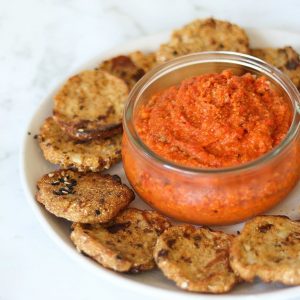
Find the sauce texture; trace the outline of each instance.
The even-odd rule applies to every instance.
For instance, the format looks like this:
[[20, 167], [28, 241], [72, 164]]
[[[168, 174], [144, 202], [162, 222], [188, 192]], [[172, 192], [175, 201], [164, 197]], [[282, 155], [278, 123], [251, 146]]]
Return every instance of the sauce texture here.
[[204, 168], [219, 168], [239, 165], [253, 160], [267, 153], [279, 144], [285, 136], [290, 126], [292, 119], [292, 113], [291, 108], [285, 98], [273, 88], [270, 82], [264, 77], [257, 77], [248, 73], [241, 76], [234, 75], [229, 69], [219, 74], [205, 74], [182, 81], [179, 85], [170, 87], [152, 96], [147, 103], [140, 108], [135, 119], [135, 126], [138, 134], [144, 143], [153, 151], [167, 160], [186, 166]]

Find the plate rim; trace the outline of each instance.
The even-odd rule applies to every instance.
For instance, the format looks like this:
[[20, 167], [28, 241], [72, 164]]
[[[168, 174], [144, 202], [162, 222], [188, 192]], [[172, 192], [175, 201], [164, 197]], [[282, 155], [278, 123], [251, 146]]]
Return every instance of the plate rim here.
[[[88, 270], [92, 272], [111, 283], [126, 289], [146, 295], [150, 291], [155, 297], [162, 298], [170, 295], [174, 300], [181, 299], [214, 299], [220, 298], [223, 299], [247, 299], [262, 298], [271, 296], [275, 299], [282, 299], [282, 296], [289, 297], [296, 296], [297, 292], [300, 292], [300, 286], [287, 286], [285, 289], [269, 291], [253, 294], [208, 294], [194, 293], [181, 290], [169, 290], [159, 287], [148, 285], [147, 283], [135, 281], [122, 275], [102, 267], [96, 263], [77, 252], [74, 246], [72, 249], [58, 234], [41, 212], [41, 208], [35, 199], [30, 190], [25, 168], [26, 155], [26, 145], [28, 141], [28, 135], [34, 119], [38, 116], [43, 107], [62, 84], [62, 80], [59, 83], [49, 88], [51, 92], [47, 92], [36, 108], [31, 113], [26, 121], [22, 137], [19, 156], [19, 165], [21, 185], [25, 195], [25, 197], [35, 216], [47, 234], [55, 243], [59, 247], [75, 261], [79, 263]], [[168, 36], [171, 31], [166, 31], [160, 33], [148, 35], [144, 37], [133, 39], [127, 42], [119, 44], [112, 48], [99, 53], [84, 63], [80, 64], [71, 70], [70, 74], [66, 74], [66, 78], [71, 74], [95, 65], [95, 61], [101, 61], [112, 56], [127, 52], [126, 50], [120, 51], [117, 49], [132, 49], [134, 44], [145, 44], [147, 40], [156, 39], [162, 39]], [[273, 34], [273, 35], [284, 34], [294, 35], [294, 37], [300, 39], [299, 33], [282, 30], [270, 29], [260, 29], [253, 27], [245, 27], [246, 31], [257, 33], [261, 32]]]

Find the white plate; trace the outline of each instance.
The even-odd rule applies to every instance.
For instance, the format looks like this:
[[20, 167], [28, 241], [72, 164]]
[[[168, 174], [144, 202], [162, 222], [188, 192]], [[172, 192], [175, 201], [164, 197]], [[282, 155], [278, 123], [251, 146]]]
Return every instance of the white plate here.
[[[102, 267], [92, 260], [78, 253], [69, 238], [69, 233], [70, 223], [47, 213], [45, 209], [35, 201], [34, 197], [36, 190], [36, 181], [44, 174], [54, 169], [56, 167], [45, 161], [39, 148], [36, 140], [32, 137], [38, 133], [40, 127], [45, 118], [52, 114], [52, 97], [55, 91], [50, 95], [48, 95], [33, 115], [26, 130], [23, 145], [21, 151], [21, 177], [25, 192], [30, 204], [39, 220], [51, 238], [69, 255], [82, 265], [93, 271], [98, 275], [110, 280], [116, 285], [143, 293], [149, 294], [162, 299], [199, 299], [230, 298], [240, 299], [251, 298], [262, 299], [268, 297], [275, 299], [290, 298], [297, 297], [300, 293], [300, 287], [285, 287], [279, 284], [264, 284], [258, 281], [251, 284], [244, 283], [237, 286], [230, 294], [220, 295], [212, 295], [189, 293], [176, 288], [175, 284], [168, 280], [157, 270], [151, 271], [136, 275], [126, 275], [113, 272]], [[267, 46], [280, 47], [287, 45], [291, 45], [300, 51], [300, 35], [281, 31], [247, 29], [253, 47], [263, 47]], [[75, 71], [77, 72], [84, 69], [94, 67], [105, 58], [111, 57], [115, 55], [136, 50], [151, 51], [156, 49], [159, 44], [167, 40], [169, 34], [165, 33], [144, 38], [134, 41], [110, 51], [104, 55], [100, 55]], [[268, 213], [273, 214], [284, 214], [294, 218], [299, 218], [299, 205], [296, 199], [300, 197], [300, 183], [282, 204]], [[121, 163], [109, 170], [110, 174], [119, 174], [124, 182], [127, 182]], [[227, 232], [234, 232], [241, 227], [241, 224], [233, 226], [220, 227]], [[140, 207], [147, 207], [140, 199], [136, 199], [134, 205]], [[26, 133], [31, 131], [31, 136]]]

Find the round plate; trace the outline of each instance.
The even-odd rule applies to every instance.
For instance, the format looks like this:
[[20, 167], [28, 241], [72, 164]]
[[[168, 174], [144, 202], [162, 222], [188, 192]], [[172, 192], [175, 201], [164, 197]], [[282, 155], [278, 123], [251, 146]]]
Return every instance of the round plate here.
[[[143, 293], [165, 299], [194, 299], [233, 298], [238, 299], [253, 298], [260, 299], [268, 297], [275, 299], [279, 299], [296, 296], [300, 294], [300, 287], [286, 287], [280, 284], [264, 284], [259, 281], [250, 284], [244, 283], [237, 286], [233, 291], [228, 294], [220, 295], [211, 295], [190, 293], [179, 289], [170, 281], [166, 279], [159, 270], [155, 270], [136, 275], [129, 275], [117, 273], [104, 268], [92, 260], [78, 253], [69, 238], [70, 230], [70, 223], [62, 219], [56, 217], [50, 214], [40, 205], [35, 201], [36, 183], [39, 178], [44, 174], [56, 168], [57, 167], [49, 163], [44, 159], [34, 135], [38, 133], [41, 125], [46, 117], [52, 114], [52, 97], [55, 93], [57, 88], [43, 101], [33, 115], [24, 134], [24, 140], [21, 151], [21, 177], [26, 196], [37, 217], [51, 238], [70, 256], [76, 261], [94, 272], [99, 276], [104, 277], [119, 286]], [[252, 47], [282, 47], [287, 45], [291, 45], [300, 51], [300, 35], [292, 33], [280, 31], [248, 29], [247, 31], [249, 35]], [[168, 39], [170, 33], [164, 33], [139, 39], [118, 47], [105, 54], [95, 58], [79, 68], [74, 73], [87, 68], [92, 68], [98, 65], [103, 59], [137, 50], [148, 51], [154, 51], [160, 44]], [[300, 185], [298, 184], [285, 201], [268, 213], [271, 214], [280, 214], [287, 215], [292, 218], [299, 218], [299, 205], [297, 199], [300, 195]], [[123, 182], [128, 183], [123, 170], [121, 163], [108, 170], [112, 174], [117, 174], [122, 178]], [[242, 224], [232, 226], [220, 227], [216, 228], [228, 232], [235, 232], [241, 228]], [[138, 197], [134, 202], [133, 206], [144, 208], [148, 207]], [[26, 133], [31, 131], [31, 136]]]

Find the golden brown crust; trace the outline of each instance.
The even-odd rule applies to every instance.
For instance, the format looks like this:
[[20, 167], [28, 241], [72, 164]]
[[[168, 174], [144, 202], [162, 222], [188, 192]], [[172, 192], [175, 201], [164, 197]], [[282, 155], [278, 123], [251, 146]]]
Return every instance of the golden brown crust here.
[[288, 46], [283, 48], [271, 48], [251, 49], [251, 55], [255, 56], [265, 61], [279, 69], [287, 75], [293, 82], [298, 89], [300, 89], [300, 62], [299, 55], [292, 47]]
[[93, 173], [81, 173], [70, 170], [57, 170], [43, 176], [37, 183], [37, 190], [36, 197], [37, 201], [43, 204], [48, 211], [57, 216], [73, 222], [90, 223], [98, 223], [107, 222], [116, 216], [118, 212], [127, 207], [134, 198], [134, 192], [123, 184], [118, 176], [112, 176], [107, 174]]
[[82, 171], [99, 171], [110, 168], [114, 164], [121, 160], [121, 143], [122, 135], [119, 134], [110, 138], [93, 140], [85, 142], [81, 142], [71, 139], [56, 123], [51, 116], [45, 120], [45, 121], [40, 130], [39, 139], [39, 144], [43, 152], [45, 158], [52, 163], [60, 165], [63, 168], [73, 168]]
[[116, 134], [122, 132], [122, 126], [121, 126], [124, 103], [128, 95], [128, 88], [124, 81], [108, 73], [101, 70], [86, 70], [70, 78], [61, 88], [54, 97], [54, 110], [53, 112], [55, 121], [59, 124], [62, 129], [75, 139], [82, 140], [87, 140], [95, 138], [105, 138]]
[[135, 273], [151, 269], [156, 266], [153, 257], [153, 249], [156, 242], [157, 238], [170, 224], [164, 217], [153, 211], [143, 211], [133, 208], [128, 208], [117, 216], [114, 220], [107, 224], [96, 224], [92, 225], [74, 224], [71, 238], [78, 250], [88, 255], [105, 267], [121, 272], [131, 272]]
[[259, 216], [246, 223], [240, 235], [235, 238], [230, 249], [230, 263], [235, 272], [241, 276], [245, 281], [252, 281], [256, 276], [267, 282], [280, 282], [289, 285], [300, 285], [300, 222], [293, 221], [284, 216]]
[[156, 53], [156, 58], [158, 62], [164, 62], [176, 57], [196, 52], [209, 51], [218, 51], [223, 50], [247, 53], [249, 52], [249, 42], [248, 37], [244, 30], [237, 25], [224, 21], [209, 18], [207, 19], [197, 19], [178, 30], [174, 31], [169, 42], [161, 45], [159, 49]]
[[145, 73], [144, 69], [141, 67], [135, 64], [131, 58], [131, 57], [123, 55], [121, 55], [112, 58], [101, 63], [99, 67], [100, 70], [103, 70], [125, 81], [128, 86], [129, 90], [131, 90], [136, 83]]
[[140, 51], [137, 51], [130, 53], [129, 56], [136, 66], [143, 69], [145, 73], [146, 73], [153, 68], [156, 64], [156, 56], [154, 52], [146, 53], [144, 53]]
[[196, 292], [219, 293], [225, 293], [232, 289], [235, 284], [239, 281], [239, 278], [234, 274], [229, 265], [229, 249], [233, 236], [220, 232], [215, 232], [205, 228], [199, 228], [189, 225], [174, 226], [168, 229], [159, 237], [154, 250], [154, 257], [157, 264], [166, 277], [174, 281], [180, 288]]

